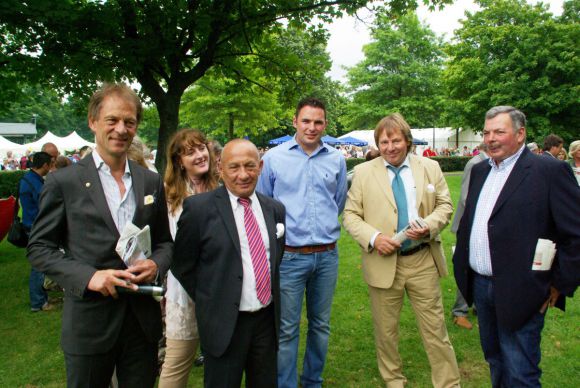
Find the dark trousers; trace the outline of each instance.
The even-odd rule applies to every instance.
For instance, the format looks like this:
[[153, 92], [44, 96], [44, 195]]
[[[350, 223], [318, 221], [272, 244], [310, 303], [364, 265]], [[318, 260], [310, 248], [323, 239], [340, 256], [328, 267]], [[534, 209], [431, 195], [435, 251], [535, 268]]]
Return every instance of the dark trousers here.
[[209, 388], [237, 388], [241, 386], [243, 372], [245, 371], [245, 377], [246, 387], [253, 388], [273, 388], [277, 386], [277, 369], [276, 344], [274, 308], [271, 303], [268, 307], [253, 313], [240, 312], [236, 324], [232, 339], [225, 353], [220, 357], [215, 357], [209, 354], [205, 354], [204, 374], [204, 387]]
[[541, 334], [544, 324], [544, 314], [537, 312], [519, 329], [514, 331], [501, 327], [498, 323], [496, 315], [493, 281], [490, 277], [475, 274], [473, 288], [474, 301], [477, 306], [481, 346], [486, 360], [489, 364], [492, 387], [497, 388], [526, 387], [541, 387], [540, 381], [541, 373], [539, 366], [541, 355], [540, 346]]
[[148, 388], [154, 386], [157, 375], [158, 364], [157, 359], [157, 343], [148, 342], [143, 331], [130, 307], [126, 309], [124, 323], [117, 341], [111, 350], [104, 354], [86, 355], [77, 355], [65, 353], [65, 358], [67, 377], [67, 388], [108, 388], [115, 368], [119, 387], [136, 388]]

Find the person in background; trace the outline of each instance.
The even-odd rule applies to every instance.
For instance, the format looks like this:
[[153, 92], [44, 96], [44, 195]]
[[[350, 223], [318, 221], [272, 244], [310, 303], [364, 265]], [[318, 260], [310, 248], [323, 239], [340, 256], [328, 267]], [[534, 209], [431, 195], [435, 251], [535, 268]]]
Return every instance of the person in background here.
[[557, 159], [564, 161], [567, 161], [568, 159], [568, 155], [566, 149], [563, 147], [560, 151], [557, 156]]
[[[171, 234], [174, 239], [177, 231], [177, 225], [183, 209], [183, 202], [189, 196], [215, 190], [218, 186], [215, 161], [209, 149], [208, 141], [200, 131], [192, 129], [183, 129], [176, 133], [170, 141], [167, 151], [167, 163], [164, 181], [168, 206], [168, 215]], [[159, 383], [159, 388], [172, 387], [186, 387], [192, 365], [199, 343], [199, 337], [195, 312], [195, 304], [170, 270], [167, 277], [167, 291], [165, 295], [166, 352], [165, 359], [161, 372]]]
[[[483, 134], [484, 141], [488, 146], [489, 161], [474, 165], [464, 212], [457, 233], [457, 244], [453, 259], [455, 279], [459, 288], [469, 305], [476, 303], [481, 345], [485, 359], [489, 365], [492, 387], [540, 387], [541, 335], [548, 307], [555, 306], [563, 309], [566, 296], [571, 298], [580, 283], [580, 190], [568, 165], [551, 157], [536, 157], [525, 147], [526, 129], [526, 118], [523, 112], [511, 106], [495, 106], [486, 113]], [[557, 253], [552, 264], [544, 254], [540, 260], [535, 254], [541, 238], [554, 242]]]
[[[477, 148], [481, 151], [478, 154], [468, 161], [464, 169], [461, 181], [461, 188], [460, 195], [453, 221], [450, 230], [452, 233], [456, 234], [459, 227], [460, 221], [463, 215], [468, 192], [471, 173], [473, 166], [483, 161], [488, 159], [487, 150], [487, 145], [483, 143]], [[456, 294], [456, 298], [453, 308], [452, 306], [453, 323], [458, 326], [469, 330], [473, 327], [468, 318], [468, 305], [458, 288]]]
[[554, 134], [550, 134], [544, 139], [543, 150], [543, 155], [550, 157], [556, 158], [563, 147], [563, 139], [559, 136]]
[[[44, 152], [39, 152], [34, 155], [32, 167], [20, 180], [19, 191], [19, 198], [22, 210], [22, 223], [27, 234], [30, 234], [32, 226], [38, 215], [39, 209], [40, 194], [44, 184], [44, 178], [49, 172], [52, 165], [51, 156]], [[43, 273], [31, 268], [29, 284], [30, 307], [32, 312], [52, 310], [53, 306], [49, 304], [47, 291], [43, 288], [45, 278]]]
[[56, 169], [55, 165], [57, 157], [61, 154], [60, 153], [58, 149], [54, 143], [48, 142], [41, 147], [41, 151], [44, 152], [48, 153], [51, 157], [52, 161], [51, 169], [50, 170], [51, 172], [56, 170]]
[[55, 163], [55, 169], [60, 169], [72, 165], [73, 163], [70, 159], [65, 156], [61, 155], [59, 155], [56, 160]]
[[79, 156], [81, 160], [82, 159], [88, 155], [92, 152], [92, 148], [90, 146], [86, 145], [82, 147], [81, 147], [79, 152]]
[[[453, 209], [450, 193], [439, 164], [429, 158], [411, 155], [412, 136], [410, 126], [399, 113], [384, 117], [377, 125], [373, 136], [382, 156], [356, 166], [343, 217], [343, 226], [361, 246], [363, 275], [368, 287], [373, 320], [378, 368], [384, 382], [388, 388], [401, 388], [407, 383], [398, 349], [400, 314], [406, 293], [413, 308], [423, 343], [431, 368], [431, 381], [435, 388], [459, 387], [460, 376], [455, 354], [447, 332], [439, 278], [447, 275], [447, 267], [441, 241], [440, 233], [449, 222]], [[408, 239], [402, 244], [392, 236], [402, 231]], [[416, 221], [420, 216], [425, 224], [420, 226]]]
[[576, 140], [571, 143], [569, 149], [569, 158], [568, 162], [570, 165], [574, 173], [579, 185], [580, 185], [580, 140]]
[[527, 144], [527, 148], [533, 153], [539, 155], [543, 154], [542, 153], [542, 151], [537, 144], [538, 143], [532, 142]]

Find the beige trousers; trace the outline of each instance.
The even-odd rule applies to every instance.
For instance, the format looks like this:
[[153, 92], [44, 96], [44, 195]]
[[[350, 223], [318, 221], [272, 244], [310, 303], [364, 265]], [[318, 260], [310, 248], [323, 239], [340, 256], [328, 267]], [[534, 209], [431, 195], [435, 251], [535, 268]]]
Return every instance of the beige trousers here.
[[454, 350], [450, 342], [446, 328], [438, 273], [431, 255], [428, 249], [424, 249], [413, 255], [398, 257], [395, 277], [392, 287], [388, 289], [382, 289], [369, 286], [369, 290], [374, 329], [379, 371], [388, 388], [394, 387], [399, 388], [405, 386], [406, 380], [402, 372], [402, 364], [398, 350], [400, 313], [406, 292], [415, 314], [424, 347], [430, 363], [432, 384], [436, 388], [458, 387], [460, 383], [460, 376]]
[[199, 339], [185, 340], [176, 340], [167, 338], [166, 343], [166, 352], [165, 359], [160, 376], [158, 388], [183, 388], [187, 387], [188, 380], [199, 343]]

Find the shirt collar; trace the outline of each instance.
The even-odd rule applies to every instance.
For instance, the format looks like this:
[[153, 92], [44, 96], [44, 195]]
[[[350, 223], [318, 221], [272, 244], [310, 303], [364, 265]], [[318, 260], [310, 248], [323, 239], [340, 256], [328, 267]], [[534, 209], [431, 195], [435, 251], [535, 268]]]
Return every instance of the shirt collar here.
[[[110, 173], [110, 168], [104, 161], [98, 153], [96, 148], [91, 153], [92, 156], [96, 166], [97, 170], [101, 170], [101, 169], [105, 172]], [[125, 159], [125, 170], [124, 174], [131, 174], [128, 161], [129, 160]]]
[[[388, 168], [390, 166], [396, 169], [402, 168], [404, 166], [410, 168], [409, 154], [407, 154], [404, 161], [403, 162], [399, 167], [396, 167], [389, 163], [383, 158], [384, 165]], [[382, 159], [382, 156], [378, 156], [381, 157]]]
[[493, 158], [488, 158], [488, 162], [493, 169], [498, 170], [496, 171], [502, 170], [514, 164], [522, 153], [525, 147], [526, 147], [524, 143], [519, 150], [513, 155], [501, 161], [497, 166]]
[[[230, 190], [226, 188], [233, 209], [236, 210], [238, 206], [242, 206], [238, 201], [239, 197], [233, 194]], [[249, 199], [251, 203], [252, 204], [257, 203], [258, 199], [258, 198], [255, 191], [250, 195]]]
[[[298, 149], [304, 152], [302, 148], [298, 143], [296, 140], [296, 135], [294, 135], [291, 140], [288, 141], [284, 143], [283, 144], [287, 145], [288, 149]], [[313, 156], [321, 152], [329, 152], [328, 145], [320, 140], [319, 147], [309, 156]]]

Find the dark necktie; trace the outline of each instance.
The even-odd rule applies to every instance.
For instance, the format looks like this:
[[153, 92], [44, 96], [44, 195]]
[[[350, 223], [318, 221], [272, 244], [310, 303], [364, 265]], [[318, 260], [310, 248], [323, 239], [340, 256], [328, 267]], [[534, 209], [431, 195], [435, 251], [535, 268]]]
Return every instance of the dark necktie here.
[[[400, 171], [407, 166], [401, 166], [400, 168], [396, 168], [392, 166], [388, 166], [388, 169], [392, 171], [396, 175], [392, 181], [392, 189], [397, 207], [398, 222], [397, 223], [397, 231], [400, 231], [407, 226], [409, 222], [408, 217], [408, 210], [406, 194], [405, 189], [402, 178], [400, 176]], [[402, 249], [404, 250], [409, 244], [407, 240], [403, 245]]]
[[257, 221], [252, 211], [251, 207], [250, 200], [245, 198], [239, 198], [238, 201], [244, 208], [244, 224], [249, 245], [250, 254], [255, 276], [257, 297], [262, 304], [267, 304], [270, 299], [271, 293], [269, 266], [265, 247]]

